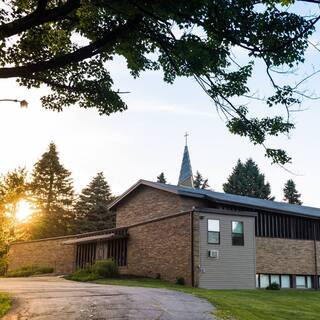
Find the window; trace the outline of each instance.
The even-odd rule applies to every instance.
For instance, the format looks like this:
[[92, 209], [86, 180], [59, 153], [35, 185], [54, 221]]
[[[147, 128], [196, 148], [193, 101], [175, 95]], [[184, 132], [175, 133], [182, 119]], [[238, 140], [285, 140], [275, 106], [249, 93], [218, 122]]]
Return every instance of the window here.
[[311, 276], [296, 276], [296, 288], [308, 288], [308, 289], [312, 288], [312, 283]]
[[280, 276], [278, 275], [272, 275], [271, 274], [270, 283], [278, 283], [276, 284], [280, 285]]
[[243, 222], [236, 221], [232, 221], [232, 245], [244, 246], [244, 237], [243, 226]]
[[264, 288], [268, 287], [271, 283], [276, 283], [282, 288], [291, 288], [291, 276], [289, 275], [281, 275], [263, 274], [257, 274], [256, 283], [257, 288]]
[[290, 282], [290, 276], [288, 275], [281, 275], [281, 288], [289, 288], [291, 287]]
[[220, 221], [218, 220], [208, 219], [208, 243], [211, 244], [220, 244]]
[[260, 288], [264, 288], [268, 287], [270, 283], [269, 282], [269, 275], [265, 275], [261, 274], [260, 277]]

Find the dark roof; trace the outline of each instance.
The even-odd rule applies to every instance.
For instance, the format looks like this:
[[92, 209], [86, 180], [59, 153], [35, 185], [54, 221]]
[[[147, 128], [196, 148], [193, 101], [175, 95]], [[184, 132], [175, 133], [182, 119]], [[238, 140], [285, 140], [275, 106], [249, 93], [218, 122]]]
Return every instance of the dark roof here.
[[125, 197], [141, 185], [144, 185], [183, 196], [195, 198], [200, 198], [220, 203], [229, 204], [250, 208], [287, 213], [287, 214], [291, 214], [314, 217], [320, 218], [320, 208], [297, 205], [274, 201], [244, 196], [235, 195], [207, 190], [198, 189], [154, 182], [143, 180], [139, 180], [139, 181], [113, 202], [109, 208], [112, 209], [116, 207]]

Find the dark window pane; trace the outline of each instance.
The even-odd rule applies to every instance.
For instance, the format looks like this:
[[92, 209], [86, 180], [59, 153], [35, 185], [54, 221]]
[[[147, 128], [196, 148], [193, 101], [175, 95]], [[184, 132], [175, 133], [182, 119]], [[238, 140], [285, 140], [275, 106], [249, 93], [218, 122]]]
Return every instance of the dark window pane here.
[[208, 231], [208, 243], [213, 244], [219, 244], [220, 242], [220, 232]]
[[236, 245], [243, 246], [244, 244], [243, 226], [243, 222], [236, 221], [232, 221], [232, 245]]

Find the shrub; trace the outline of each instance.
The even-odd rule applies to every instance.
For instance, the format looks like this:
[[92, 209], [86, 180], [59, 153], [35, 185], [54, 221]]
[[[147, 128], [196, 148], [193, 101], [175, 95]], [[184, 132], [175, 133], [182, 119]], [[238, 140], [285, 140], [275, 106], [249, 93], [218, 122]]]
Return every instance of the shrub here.
[[4, 255], [0, 257], [0, 276], [1, 276], [5, 275], [7, 266], [7, 256], [5, 253]]
[[46, 267], [30, 266], [26, 266], [18, 269], [8, 271], [6, 275], [8, 277], [27, 277], [29, 276], [42, 274], [53, 273], [54, 269], [51, 267]]
[[182, 277], [177, 277], [176, 280], [176, 284], [179, 285], [185, 285], [185, 279]]
[[100, 276], [95, 273], [92, 273], [92, 271], [90, 271], [90, 268], [85, 268], [87, 269], [79, 269], [67, 276], [65, 278], [69, 280], [82, 281], [84, 282], [97, 280], [101, 278]]
[[114, 277], [118, 276], [118, 267], [115, 261], [111, 259], [106, 259], [108, 260], [99, 260], [94, 263], [92, 267], [92, 273], [94, 273], [101, 277], [107, 278]]
[[278, 283], [274, 282], [272, 283], [267, 287], [265, 288], [268, 290], [280, 290], [280, 285]]

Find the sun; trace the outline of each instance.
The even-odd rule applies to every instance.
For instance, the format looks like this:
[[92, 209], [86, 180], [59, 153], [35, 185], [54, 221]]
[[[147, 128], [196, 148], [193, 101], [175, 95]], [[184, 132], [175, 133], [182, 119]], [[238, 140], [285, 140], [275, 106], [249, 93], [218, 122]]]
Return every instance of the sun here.
[[28, 201], [24, 200], [20, 200], [17, 206], [16, 215], [16, 219], [21, 222], [22, 222], [28, 219], [31, 214], [32, 214], [32, 210], [31, 205]]

